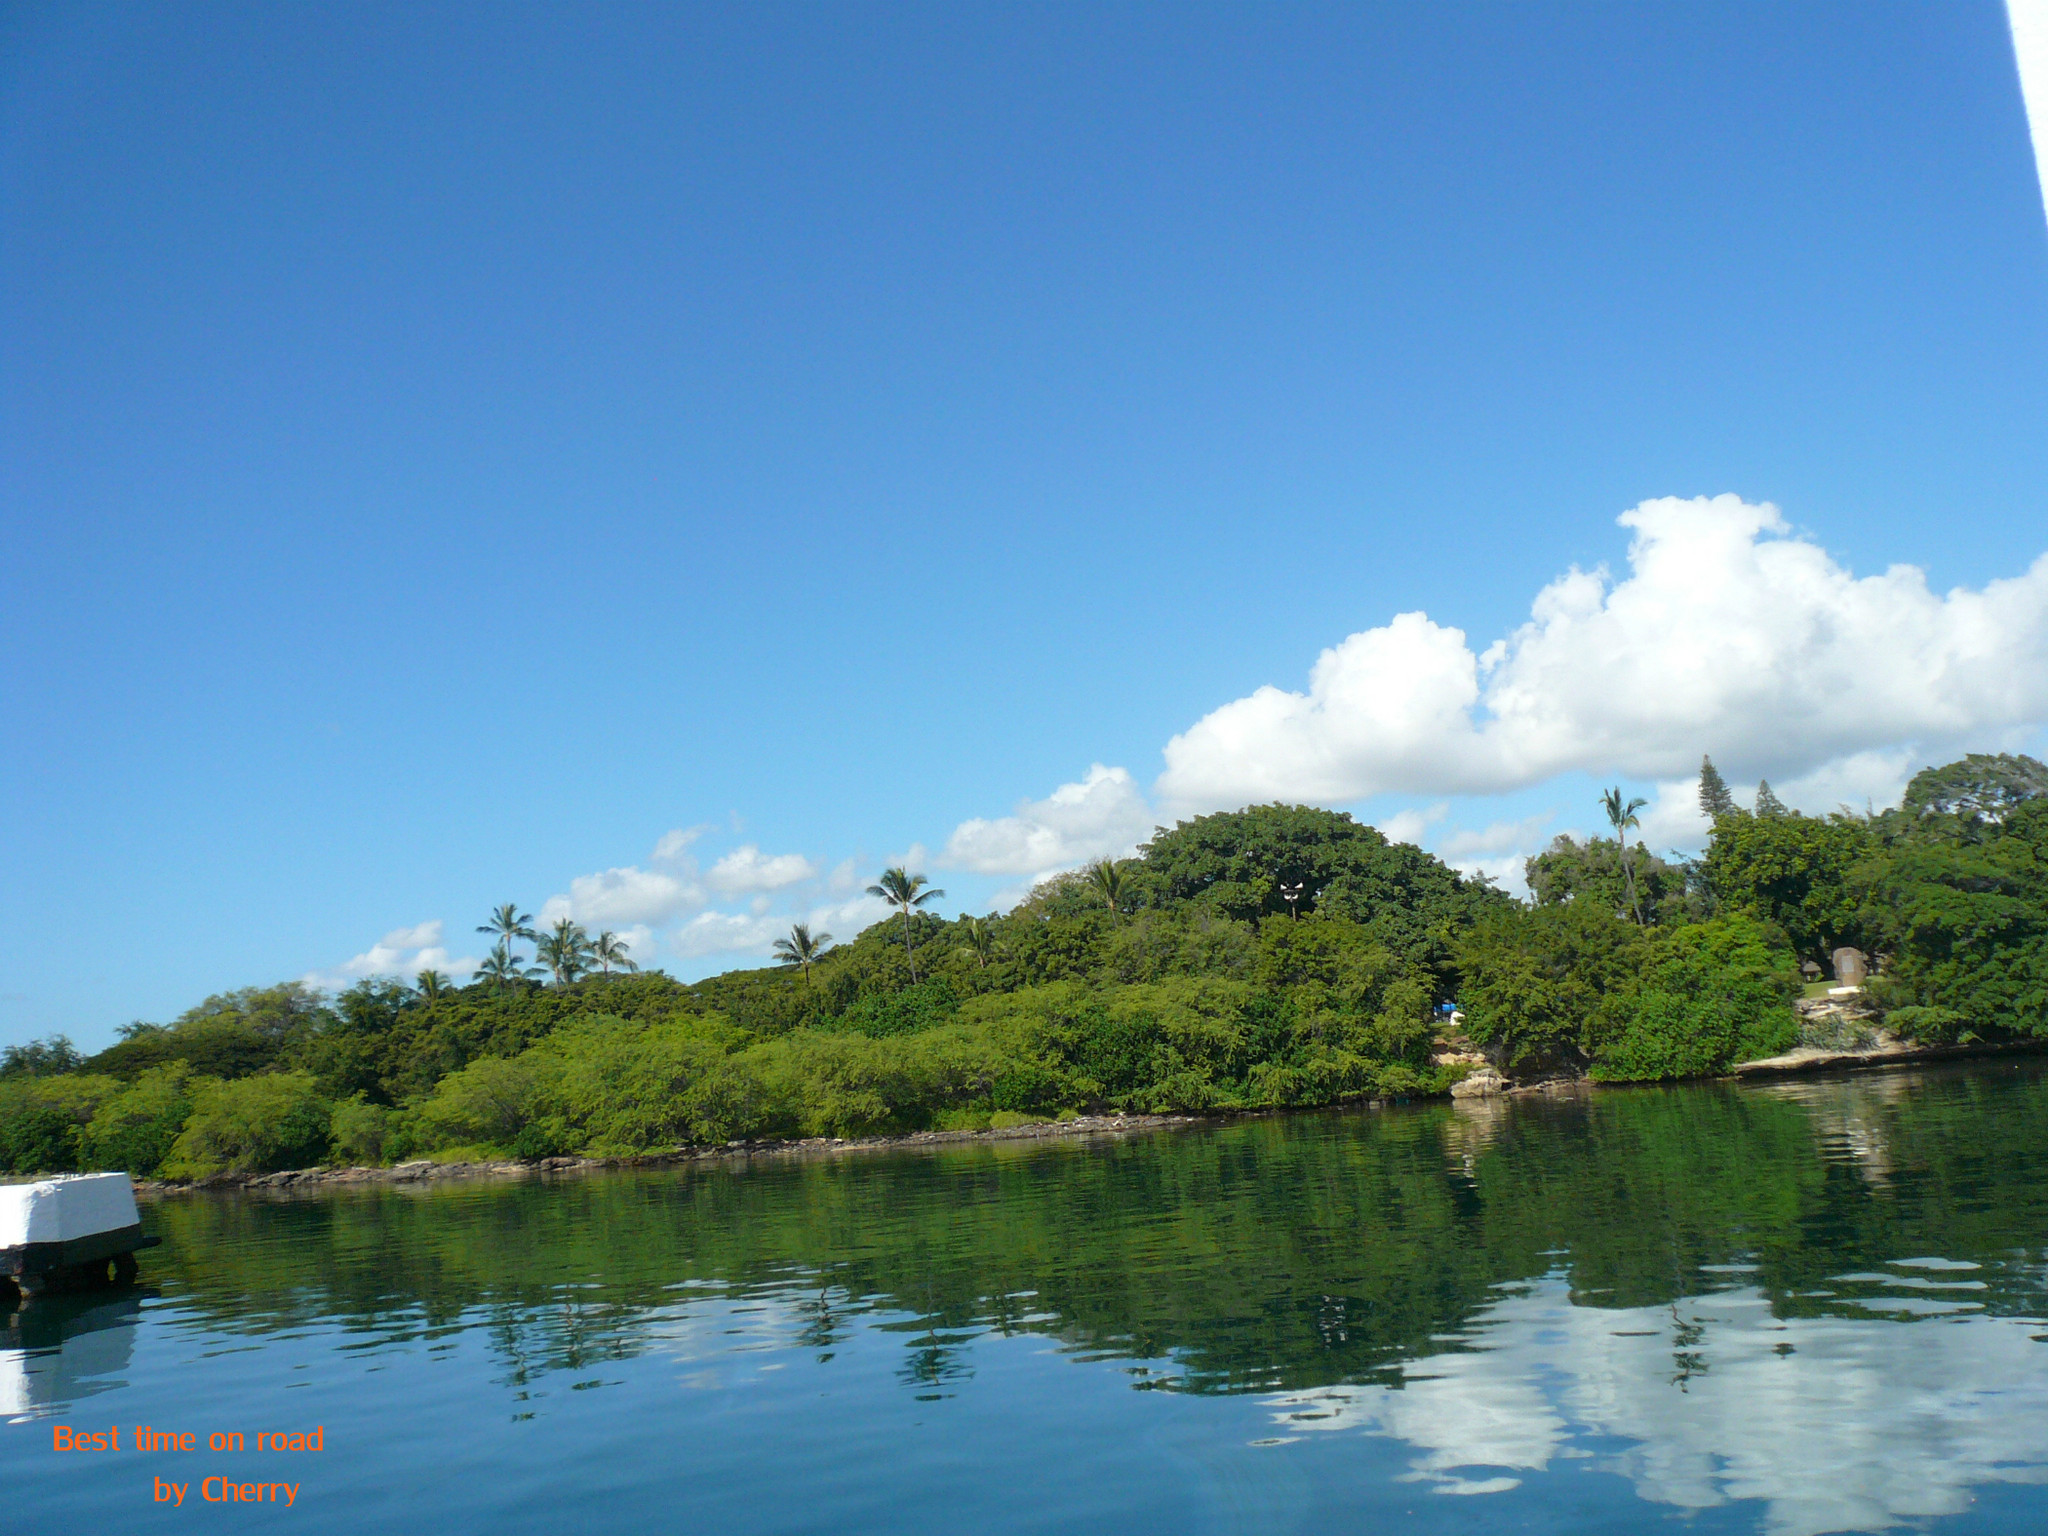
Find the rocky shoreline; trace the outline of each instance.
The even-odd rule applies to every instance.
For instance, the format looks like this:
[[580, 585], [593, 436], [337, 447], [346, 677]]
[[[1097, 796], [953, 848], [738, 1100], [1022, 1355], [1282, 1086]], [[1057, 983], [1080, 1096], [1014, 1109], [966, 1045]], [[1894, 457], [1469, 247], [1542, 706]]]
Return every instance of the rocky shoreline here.
[[2048, 1050], [2048, 1042], [2025, 1040], [1942, 1045], [1927, 1045], [1916, 1041], [1888, 1038], [1859, 1049], [1830, 1049], [1804, 1045], [1777, 1057], [1759, 1059], [1735, 1064], [1731, 1071], [1737, 1079], [1762, 1077], [1859, 1071], [2005, 1056], [2039, 1054]]
[[226, 1174], [195, 1181], [134, 1181], [139, 1196], [163, 1196], [195, 1192], [246, 1189], [304, 1189], [351, 1185], [418, 1185], [468, 1179], [575, 1175], [613, 1169], [670, 1167], [703, 1163], [732, 1163], [763, 1159], [815, 1158], [884, 1150], [996, 1142], [1118, 1136], [1157, 1129], [1217, 1123], [1275, 1111], [1237, 1112], [1225, 1114], [1128, 1114], [1091, 1116], [975, 1131], [928, 1131], [889, 1136], [757, 1140], [679, 1147], [667, 1152], [604, 1158], [573, 1156], [479, 1162], [438, 1162], [422, 1159], [385, 1167], [324, 1167], [249, 1175]]

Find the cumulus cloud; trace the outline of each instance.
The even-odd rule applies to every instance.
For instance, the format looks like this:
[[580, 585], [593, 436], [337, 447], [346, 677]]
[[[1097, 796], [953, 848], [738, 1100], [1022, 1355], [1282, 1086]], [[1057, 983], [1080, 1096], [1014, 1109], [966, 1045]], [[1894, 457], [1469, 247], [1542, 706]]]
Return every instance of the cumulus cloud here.
[[1020, 802], [1012, 816], [969, 820], [956, 827], [942, 854], [945, 866], [986, 874], [1036, 875], [1073, 867], [1100, 856], [1126, 854], [1149, 835], [1154, 825], [1153, 812], [1127, 769], [1096, 763], [1081, 781], [1062, 785], [1044, 800]]
[[768, 903], [758, 897], [746, 913], [709, 910], [697, 914], [670, 937], [670, 947], [680, 956], [696, 958], [718, 955], [767, 954], [774, 940], [787, 934], [793, 921], [807, 921], [814, 934], [830, 933], [839, 942], [849, 941], [861, 930], [890, 916], [892, 908], [882, 900], [862, 895], [847, 901], [814, 906], [804, 913], [772, 912]]
[[2048, 717], [2048, 555], [2021, 576], [1937, 595], [1911, 565], [1859, 579], [1812, 542], [1792, 535], [1777, 508], [1724, 497], [1646, 501], [1618, 519], [1633, 534], [1625, 579], [1574, 568], [1538, 592], [1528, 622], [1478, 653], [1461, 632], [1413, 612], [1351, 636], [1318, 658], [1304, 693], [1269, 686], [1214, 711], [1168, 743], [1157, 793], [1169, 807], [1201, 810], [1275, 799], [1350, 802], [1380, 793], [1489, 794], [1524, 788], [1570, 770], [1670, 781], [1693, 773], [1704, 750], [1730, 775], [1811, 774], [1835, 762], [1912, 743], [1940, 747], [2035, 726]]
[[464, 976], [474, 972], [480, 962], [475, 956], [452, 957], [445, 944], [442, 921], [433, 920], [391, 931], [364, 952], [331, 969], [311, 971], [303, 979], [307, 985], [328, 990], [340, 989], [370, 977], [395, 977], [409, 980], [422, 970], [435, 969], [451, 976]]
[[712, 910], [699, 913], [670, 937], [670, 947], [681, 957], [699, 957], [716, 954], [766, 951], [788, 926], [779, 919], [758, 913], [730, 913]]
[[730, 852], [716, 862], [705, 876], [706, 883], [724, 893], [771, 892], [814, 878], [818, 871], [807, 858], [797, 854], [763, 856], [757, 845], [747, 844]]
[[639, 924], [658, 926], [703, 901], [703, 893], [693, 880], [666, 872], [625, 865], [572, 879], [568, 893], [553, 896], [543, 905], [539, 917], [544, 926], [566, 916], [590, 929], [617, 928]]
[[652, 862], [661, 863], [675, 863], [685, 861], [690, 847], [710, 829], [709, 822], [686, 828], [671, 829], [658, 841], [651, 856]]
[[1426, 808], [1402, 810], [1381, 820], [1379, 828], [1391, 842], [1419, 845], [1430, 827], [1445, 818], [1450, 809], [1448, 802], [1439, 802]]
[[1487, 874], [1503, 888], [1518, 896], [1525, 893], [1524, 869], [1527, 860], [1548, 845], [1552, 836], [1547, 830], [1554, 818], [1553, 813], [1546, 812], [1511, 821], [1495, 821], [1480, 829], [1458, 829], [1445, 836], [1434, 850], [1443, 861], [1467, 875]]

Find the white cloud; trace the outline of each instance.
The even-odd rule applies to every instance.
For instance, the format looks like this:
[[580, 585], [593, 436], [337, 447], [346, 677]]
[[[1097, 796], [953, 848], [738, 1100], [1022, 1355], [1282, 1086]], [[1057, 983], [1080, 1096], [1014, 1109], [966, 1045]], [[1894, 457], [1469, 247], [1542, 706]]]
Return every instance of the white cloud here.
[[928, 848], [920, 841], [915, 841], [902, 853], [887, 861], [889, 865], [899, 866], [912, 874], [922, 873], [931, 863], [931, 856]]
[[[1651, 804], [1639, 813], [1640, 824], [1630, 840], [1642, 842], [1651, 852], [1661, 855], [1668, 850], [1695, 851], [1705, 848], [1712, 824], [1700, 809], [1698, 779], [1693, 777], [1659, 782], [1650, 798]], [[1596, 829], [1599, 835], [1612, 836], [1611, 828], [1603, 824]], [[1752, 796], [1737, 796], [1746, 803]]]
[[1010, 817], [970, 820], [957, 826], [941, 855], [944, 865], [985, 874], [1038, 875], [1076, 866], [1094, 858], [1128, 853], [1152, 831], [1155, 817], [1127, 769], [1106, 767], [1097, 762], [1080, 782], [1062, 785], [1044, 800], [1021, 802]]
[[701, 889], [692, 881], [674, 874], [625, 866], [572, 879], [569, 892], [551, 897], [543, 906], [538, 918], [544, 926], [566, 916], [593, 930], [643, 924], [657, 926], [704, 901]]
[[614, 931], [615, 937], [624, 945], [628, 958], [644, 969], [653, 964], [655, 944], [655, 935], [652, 928], [644, 924], [635, 924]]
[[1384, 818], [1378, 824], [1380, 831], [1392, 842], [1419, 845], [1429, 827], [1444, 819], [1450, 808], [1448, 802], [1439, 802], [1424, 809], [1406, 809]]
[[1276, 799], [1344, 803], [1380, 793], [1481, 794], [1518, 790], [1571, 770], [1671, 781], [1693, 773], [1704, 750], [1731, 776], [1779, 773], [1794, 779], [1861, 755], [1916, 743], [1932, 751], [2048, 720], [2048, 555], [2021, 576], [1936, 596], [1914, 566], [1857, 579], [1814, 543], [1792, 536], [1777, 509], [1724, 497], [1647, 501], [1619, 518], [1633, 533], [1626, 579], [1573, 569], [1536, 594], [1529, 622], [1475, 654], [1462, 633], [1414, 612], [1350, 637], [1318, 658], [1304, 694], [1267, 687], [1216, 710], [1168, 743], [1157, 794], [1173, 808], [1206, 809]]
[[812, 862], [798, 853], [763, 857], [757, 845], [747, 844], [730, 852], [716, 862], [705, 876], [706, 883], [718, 890], [732, 894], [760, 891], [771, 892], [814, 878], [818, 872]]
[[311, 971], [303, 979], [307, 985], [333, 991], [370, 977], [397, 977], [408, 981], [420, 971], [432, 969], [457, 977], [471, 974], [481, 962], [473, 956], [452, 957], [444, 943], [444, 924], [438, 919], [389, 932], [368, 950], [331, 969]]
[[1541, 846], [1548, 841], [1544, 830], [1553, 817], [1546, 812], [1510, 822], [1497, 821], [1480, 830], [1461, 829], [1451, 833], [1441, 841], [1437, 852], [1449, 862], [1476, 857], [1498, 856]]
[[685, 860], [689, 848], [711, 828], [708, 822], [691, 827], [672, 829], [658, 841], [651, 856], [652, 862], [663, 863], [673, 863]]
[[1845, 805], [1860, 812], [1867, 804], [1882, 807], [1900, 802], [1906, 782], [1922, 767], [1932, 766], [1925, 756], [1904, 748], [1862, 752], [1831, 762], [1810, 773], [1773, 783], [1773, 792], [1788, 805], [1811, 814], [1828, 814]]
[[892, 909], [882, 900], [862, 895], [847, 901], [818, 905], [801, 914], [771, 911], [766, 900], [758, 899], [747, 913], [712, 910], [699, 913], [669, 937], [669, 946], [679, 957], [694, 958], [716, 955], [766, 955], [774, 940], [787, 934], [793, 922], [807, 922], [814, 934], [831, 934], [837, 943], [850, 941], [863, 929], [890, 916]]
[[1548, 829], [1556, 813], [1547, 811], [1512, 821], [1494, 821], [1482, 829], [1455, 829], [1440, 840], [1432, 852], [1467, 877], [1485, 874], [1500, 888], [1517, 897], [1526, 895], [1525, 862], [1549, 844], [1552, 835]]
[[763, 952], [786, 930], [787, 924], [778, 918], [756, 913], [739, 914], [714, 911], [703, 911], [671, 935], [668, 946], [679, 956], [694, 957], [728, 953]]

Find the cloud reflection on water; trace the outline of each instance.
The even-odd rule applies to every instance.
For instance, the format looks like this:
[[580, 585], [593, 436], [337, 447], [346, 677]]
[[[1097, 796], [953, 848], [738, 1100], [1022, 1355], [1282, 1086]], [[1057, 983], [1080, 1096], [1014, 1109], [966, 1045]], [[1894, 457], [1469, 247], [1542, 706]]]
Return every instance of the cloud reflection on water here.
[[[1645, 1500], [1691, 1511], [1759, 1499], [1772, 1536], [1879, 1530], [1964, 1510], [1982, 1483], [2048, 1483], [2048, 1346], [2033, 1340], [2038, 1320], [1985, 1316], [1960, 1296], [1917, 1322], [1825, 1316], [1780, 1318], [1757, 1289], [1733, 1289], [1657, 1307], [1606, 1309], [1573, 1305], [1563, 1276], [1555, 1275], [1480, 1312], [1461, 1349], [1409, 1362], [1400, 1389], [1354, 1385], [1275, 1395], [1268, 1406], [1287, 1432], [1359, 1430], [1391, 1436], [1417, 1448], [1410, 1476], [1445, 1494], [1503, 1492], [1567, 1459], [1626, 1477]], [[1928, 1298], [1870, 1295], [1862, 1304], [1899, 1313], [1924, 1311]]]

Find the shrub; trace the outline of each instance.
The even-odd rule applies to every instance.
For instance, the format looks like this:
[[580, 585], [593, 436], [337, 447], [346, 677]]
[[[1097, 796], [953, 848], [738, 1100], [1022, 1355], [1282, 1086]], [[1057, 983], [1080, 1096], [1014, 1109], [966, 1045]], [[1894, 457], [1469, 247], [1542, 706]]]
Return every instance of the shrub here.
[[386, 1107], [368, 1102], [363, 1094], [359, 1093], [353, 1097], [335, 1104], [331, 1114], [330, 1133], [334, 1155], [346, 1164], [373, 1167], [381, 1162], [394, 1129], [392, 1111]]
[[728, 1047], [734, 1036], [729, 1029], [696, 1020], [636, 1027], [615, 1019], [596, 1019], [560, 1030], [542, 1049], [552, 1059], [552, 1106], [558, 1119], [554, 1128], [533, 1134], [515, 1149], [522, 1155], [547, 1155], [581, 1144], [608, 1151], [632, 1152], [749, 1134], [759, 1127], [768, 1113], [768, 1095], [759, 1075], [734, 1061]]
[[15, 1173], [58, 1173], [78, 1170], [81, 1161], [80, 1129], [73, 1118], [58, 1106], [23, 1095], [0, 1101], [0, 1171]]
[[538, 1050], [528, 1050], [515, 1057], [484, 1057], [442, 1078], [431, 1097], [416, 1105], [410, 1129], [418, 1145], [434, 1147], [462, 1144], [481, 1144], [508, 1150], [516, 1137], [545, 1112], [558, 1070], [556, 1060]]
[[133, 1082], [101, 1103], [83, 1132], [83, 1157], [91, 1167], [122, 1170], [142, 1178], [158, 1173], [189, 1118], [194, 1104], [191, 1072], [181, 1061], [141, 1071]]
[[311, 1072], [261, 1074], [228, 1082], [201, 1080], [194, 1083], [192, 1114], [164, 1162], [164, 1171], [174, 1177], [199, 1178], [222, 1172], [260, 1172], [310, 1166], [323, 1160], [328, 1154], [332, 1109]]
[[1638, 976], [1644, 930], [1591, 903], [1572, 902], [1533, 909], [1512, 908], [1488, 915], [1465, 939], [1459, 957], [1465, 978], [1461, 996], [1469, 1033], [1483, 1042], [1505, 1048], [1511, 1065], [1582, 1060], [1600, 1041], [1603, 1002]]
[[1644, 949], [1641, 982], [1607, 1003], [1609, 1037], [1599, 1046], [1592, 1076], [1607, 1080], [1650, 1080], [1720, 1073], [1736, 1061], [1774, 1055], [1790, 1048], [1798, 1038], [1797, 1018], [1790, 1005], [1801, 984], [1792, 951], [1772, 944], [1770, 930], [1753, 917], [1736, 915], [1659, 932]]
[[849, 1007], [837, 1022], [842, 1029], [876, 1038], [920, 1032], [949, 1022], [959, 1007], [959, 1001], [947, 978], [936, 977], [893, 993], [867, 997]]

